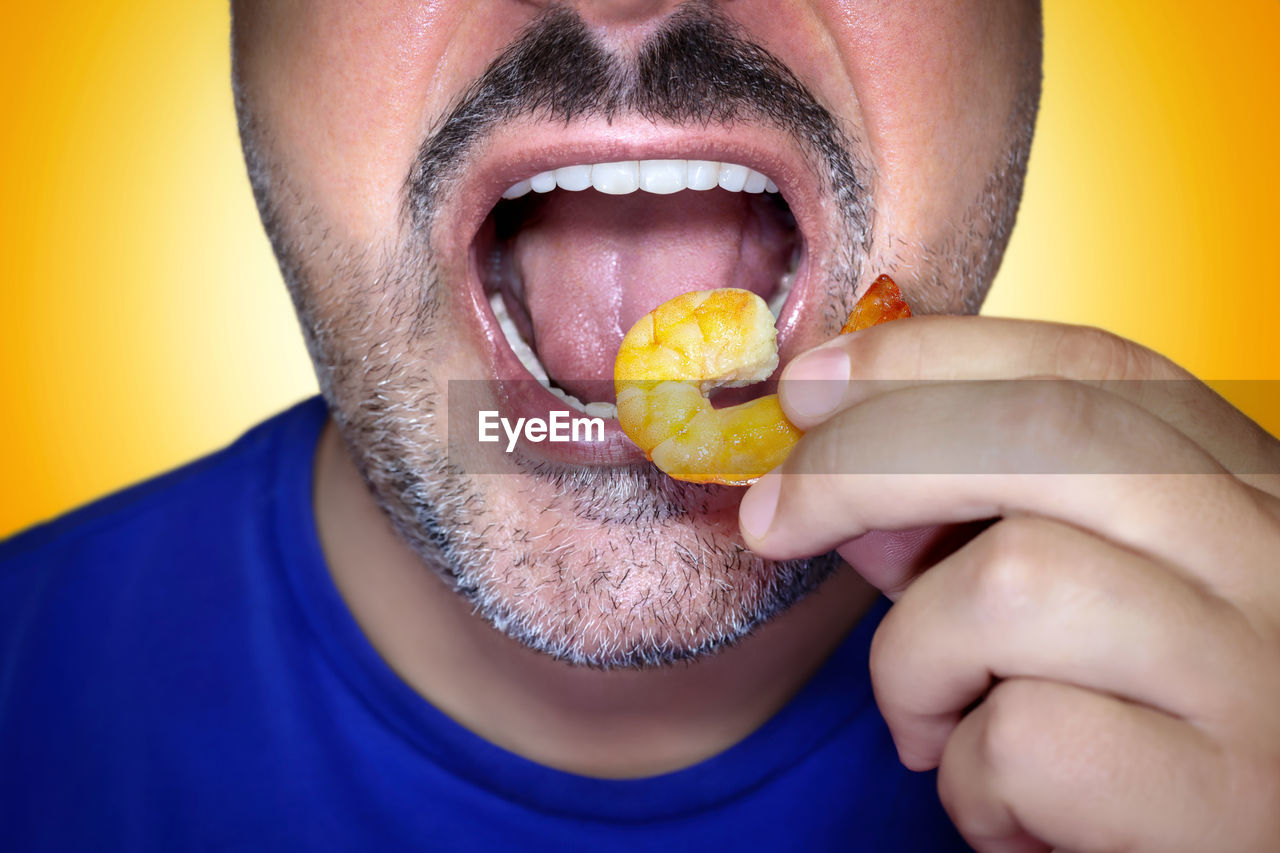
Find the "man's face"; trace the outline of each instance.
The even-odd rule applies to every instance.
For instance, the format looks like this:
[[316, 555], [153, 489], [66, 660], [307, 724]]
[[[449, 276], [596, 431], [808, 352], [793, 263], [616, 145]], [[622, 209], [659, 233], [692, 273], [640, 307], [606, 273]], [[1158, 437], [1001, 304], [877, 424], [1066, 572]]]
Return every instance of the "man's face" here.
[[[551, 6], [530, 2], [415, 3], [401, 0], [234, 3], [237, 102], [251, 178], [337, 425], [370, 490], [408, 544], [500, 631], [560, 658], [604, 666], [655, 663], [698, 655], [735, 640], [815, 587], [837, 564], [833, 555], [779, 565], [743, 550], [735, 527], [738, 489], [680, 484], [654, 472], [612, 425], [605, 445], [540, 445], [494, 462], [448, 452], [450, 380], [528, 380], [530, 367], [582, 402], [611, 402], [612, 363], [622, 336], [638, 317], [680, 291], [726, 286], [749, 287], [778, 306], [781, 361], [832, 336], [862, 289], [880, 272], [894, 274], [917, 313], [976, 311], [998, 265], [1017, 206], [1039, 91], [1039, 6], [1015, 0], [856, 0], [852, 2], [582, 3]], [[534, 175], [552, 171], [569, 187], [597, 163], [699, 160], [718, 165], [721, 189], [617, 194], [564, 188], [501, 199]], [[511, 419], [565, 406], [530, 380], [465, 388]], [[741, 192], [739, 165], [767, 175], [779, 192]], [[653, 166], [689, 176], [687, 163]]]

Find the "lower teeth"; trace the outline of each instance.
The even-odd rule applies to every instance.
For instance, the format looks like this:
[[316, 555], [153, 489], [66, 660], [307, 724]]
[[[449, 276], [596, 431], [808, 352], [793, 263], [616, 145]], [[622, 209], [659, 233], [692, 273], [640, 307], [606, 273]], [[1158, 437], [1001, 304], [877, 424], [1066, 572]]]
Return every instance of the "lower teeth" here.
[[768, 307], [776, 320], [792, 289], [797, 271], [793, 268], [780, 278], [779, 285], [776, 291], [768, 301]]
[[509, 345], [523, 366], [545, 387], [550, 387], [550, 381], [545, 369], [541, 364], [536, 355], [520, 335], [506, 308], [504, 299], [500, 293], [492, 293], [489, 299], [490, 304], [498, 323], [506, 338]]
[[770, 297], [767, 304], [776, 321], [793, 287], [800, 263], [802, 250], [798, 242], [793, 248], [787, 267], [787, 271], [780, 277], [777, 289]]
[[499, 292], [490, 295], [489, 301], [500, 328], [503, 332], [509, 345], [521, 363], [540, 384], [560, 400], [573, 409], [593, 417], [617, 418], [617, 410], [614, 404], [602, 401], [586, 403], [552, 383], [536, 354], [520, 335], [508, 312], [503, 297]]

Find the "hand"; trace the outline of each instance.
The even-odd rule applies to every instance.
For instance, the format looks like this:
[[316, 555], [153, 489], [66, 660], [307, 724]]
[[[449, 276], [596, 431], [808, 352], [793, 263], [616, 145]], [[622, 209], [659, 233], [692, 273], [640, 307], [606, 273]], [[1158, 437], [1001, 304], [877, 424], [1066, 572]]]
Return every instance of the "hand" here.
[[[874, 638], [871, 666], [876, 696], [904, 763], [915, 770], [938, 768], [941, 799], [963, 835], [980, 850], [1280, 851], [1280, 498], [1280, 443], [1202, 384], [1157, 354], [1095, 329], [970, 317], [923, 317], [875, 327], [828, 343], [790, 365], [779, 386], [784, 410], [806, 433], [783, 467], [760, 480], [744, 497], [739, 516], [749, 547], [768, 558], [791, 558], [835, 548], [895, 602]], [[998, 518], [962, 547], [926, 569], [907, 560], [866, 561], [863, 533]], [[1003, 381], [1028, 376], [1058, 378], [1027, 382]]]

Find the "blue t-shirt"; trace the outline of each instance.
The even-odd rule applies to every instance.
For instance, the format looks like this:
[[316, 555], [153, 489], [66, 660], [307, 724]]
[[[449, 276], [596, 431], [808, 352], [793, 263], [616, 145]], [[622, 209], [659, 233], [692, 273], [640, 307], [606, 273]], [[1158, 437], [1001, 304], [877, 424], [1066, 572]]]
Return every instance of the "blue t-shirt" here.
[[914, 774], [901, 767], [871, 695], [867, 664], [870, 637], [886, 606], [879, 604], [790, 703], [752, 735], [720, 754], [679, 772], [627, 781], [589, 779], [539, 765], [494, 746], [445, 716], [398, 678], [367, 641], [332, 583], [320, 549], [311, 504], [313, 453], [327, 412], [315, 398], [263, 423], [221, 452], [0, 544], [0, 848], [7, 850], [663, 850], [966, 850], [939, 805], [933, 774]]

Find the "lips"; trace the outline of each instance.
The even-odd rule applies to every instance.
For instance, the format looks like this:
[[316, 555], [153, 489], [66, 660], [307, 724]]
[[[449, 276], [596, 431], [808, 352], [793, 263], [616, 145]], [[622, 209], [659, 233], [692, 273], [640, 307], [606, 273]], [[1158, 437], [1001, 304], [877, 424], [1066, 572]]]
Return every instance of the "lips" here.
[[[612, 398], [612, 364], [623, 334], [637, 318], [676, 294], [711, 287], [746, 287], [775, 302], [782, 362], [813, 343], [817, 323], [802, 321], [815, 299], [812, 284], [823, 248], [825, 203], [816, 171], [781, 134], [757, 128], [674, 128], [617, 120], [612, 124], [584, 127], [533, 125], [508, 128], [485, 146], [461, 180], [455, 203], [442, 206], [436, 236], [444, 252], [467, 252], [469, 318], [487, 344], [491, 376], [498, 381], [498, 403], [510, 417], [545, 417], [549, 411], [573, 407], [607, 415]], [[642, 457], [609, 418], [604, 443], [541, 445], [533, 451], [560, 461], [583, 464], [630, 464]]]

